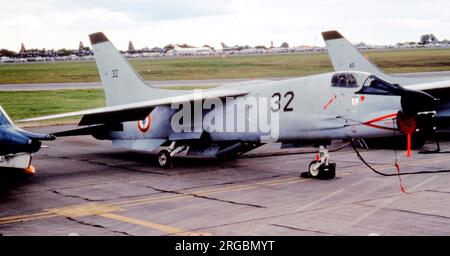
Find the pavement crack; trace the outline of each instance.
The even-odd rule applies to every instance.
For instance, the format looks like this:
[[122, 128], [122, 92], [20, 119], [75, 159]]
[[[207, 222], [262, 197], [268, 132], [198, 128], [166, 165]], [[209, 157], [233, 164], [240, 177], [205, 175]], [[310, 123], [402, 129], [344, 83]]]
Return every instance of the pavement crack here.
[[247, 206], [257, 208], [267, 208], [264, 206], [254, 204], [244, 203], [221, 199], [207, 196], [195, 194], [196, 193], [185, 193], [177, 191], [167, 190], [159, 189], [154, 187], [146, 186], [144, 187], [150, 188], [157, 191], [165, 193], [169, 193], [173, 194], [189, 196], [210, 200], [238, 205]]
[[[389, 194], [387, 195], [386, 195], [375, 197], [370, 198], [357, 201], [350, 202], [350, 204], [365, 205], [364, 203], [368, 203], [369, 202], [378, 200], [389, 199], [401, 196], [403, 194]], [[421, 191], [417, 191], [415, 193], [419, 192]]]
[[169, 174], [165, 173], [154, 172], [148, 171], [143, 171], [135, 169], [129, 167], [124, 165], [120, 165], [116, 166], [117, 165], [111, 165], [107, 163], [101, 162], [95, 160], [89, 159], [72, 159], [75, 160], [80, 161], [107, 167], [112, 168], [123, 170], [124, 169], [128, 171], [137, 172], [139, 173], [154, 174], [165, 176], [170, 176]]
[[[228, 203], [236, 205], [251, 206], [249, 207], [260, 208], [266, 208], [265, 206], [261, 206], [261, 205], [245, 203], [237, 202], [229, 200], [227, 200], [211, 197], [194, 194], [189, 194], [187, 195], [191, 195], [195, 197], [200, 198], [211, 200]], [[181, 194], [183, 194], [182, 192]]]
[[424, 190], [422, 191], [429, 192], [439, 193], [446, 194], [450, 194], [450, 192], [446, 191], [433, 190], [427, 189], [429, 190]]
[[212, 228], [217, 228], [234, 225], [258, 221], [266, 220], [268, 219], [279, 218], [292, 215], [318, 211], [325, 210], [330, 210], [336, 208], [354, 205], [371, 206], [369, 205], [362, 204], [362, 202], [370, 201], [378, 199], [394, 197], [400, 196], [397, 194], [392, 195], [388, 195], [376, 198], [369, 199], [358, 201], [354, 201], [342, 203], [335, 204], [324, 206], [312, 208], [308, 208], [279, 214], [274, 214], [257, 218], [251, 218], [239, 221], [221, 224], [201, 227], [192, 231], [201, 230], [206, 230]]
[[306, 232], [310, 232], [325, 235], [331, 235], [335, 236], [338, 234], [334, 234], [321, 231], [315, 230], [305, 229], [297, 228], [289, 226], [277, 224], [269, 224], [272, 226], [284, 228], [297, 231]]
[[154, 172], [148, 171], [143, 171], [131, 168], [127, 166], [123, 165], [118, 166], [114, 165], [111, 165], [107, 163], [98, 161], [92, 159], [88, 159], [76, 158], [64, 156], [56, 156], [52, 158], [58, 158], [66, 160], [71, 160], [76, 161], [85, 162], [96, 165], [112, 168], [118, 169], [123, 171], [124, 170], [141, 173], [152, 174], [160, 175], [165, 176], [170, 176], [169, 174], [165, 173]]
[[107, 201], [104, 199], [92, 199], [80, 196], [72, 195], [70, 195], [64, 194], [56, 190], [51, 190], [51, 192], [64, 197], [73, 198], [81, 199], [89, 202], [98, 202]]
[[[443, 219], [450, 220], [450, 217], [436, 214], [424, 213], [413, 211], [401, 209], [389, 208], [383, 208], [383, 210], [395, 211], [400, 212], [413, 214], [422, 216], [431, 217], [441, 218]], [[376, 207], [371, 205], [366, 205], [364, 206], [374, 207]]]
[[111, 230], [107, 228], [104, 226], [98, 224], [94, 224], [79, 220], [76, 219], [71, 217], [67, 217], [65, 218], [71, 221], [75, 222], [82, 225], [98, 228], [106, 230], [111, 232], [128, 236], [134, 236], [126, 232], [121, 231]]

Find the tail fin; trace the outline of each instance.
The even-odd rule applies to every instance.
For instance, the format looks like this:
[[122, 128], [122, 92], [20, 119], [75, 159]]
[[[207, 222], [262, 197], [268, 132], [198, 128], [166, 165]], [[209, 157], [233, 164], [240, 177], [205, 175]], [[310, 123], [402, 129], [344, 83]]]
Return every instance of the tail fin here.
[[378, 76], [380, 78], [389, 82], [396, 83], [403, 85], [407, 85], [439, 81], [440, 78], [436, 77], [432, 78], [419, 78], [395, 76], [388, 75], [382, 71], [374, 64], [366, 58], [346, 39], [337, 31], [330, 31], [321, 33], [325, 42], [335, 71], [349, 71], [353, 70], [365, 72]]
[[101, 31], [90, 35], [89, 36], [94, 51], [94, 55], [99, 73], [105, 90], [106, 102], [108, 106], [131, 103], [163, 97], [169, 94], [167, 90], [155, 89], [145, 83], [132, 67], [121, 55], [108, 39]]
[[223, 49], [225, 49], [229, 48], [223, 41], [221, 44]]
[[384, 78], [390, 78], [375, 65], [366, 58], [346, 39], [337, 31], [329, 31], [321, 33], [324, 40], [335, 71], [349, 71], [353, 70], [365, 72], [378, 76], [383, 79]]
[[1, 105], [0, 107], [0, 126], [10, 126], [14, 125], [13, 123], [6, 112], [5, 111]]

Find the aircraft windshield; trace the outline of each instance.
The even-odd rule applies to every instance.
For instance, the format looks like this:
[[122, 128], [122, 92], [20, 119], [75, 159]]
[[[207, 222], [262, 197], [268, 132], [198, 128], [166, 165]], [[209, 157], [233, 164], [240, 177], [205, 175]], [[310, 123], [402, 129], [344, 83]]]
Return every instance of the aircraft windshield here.
[[394, 95], [398, 91], [399, 85], [389, 83], [375, 76], [371, 75], [365, 81], [363, 87], [358, 93], [370, 94], [385, 95]]
[[354, 75], [350, 73], [337, 73], [333, 75], [332, 79], [331, 84], [333, 87], [350, 88], [357, 88], [358, 86], [357, 80], [356, 79]]

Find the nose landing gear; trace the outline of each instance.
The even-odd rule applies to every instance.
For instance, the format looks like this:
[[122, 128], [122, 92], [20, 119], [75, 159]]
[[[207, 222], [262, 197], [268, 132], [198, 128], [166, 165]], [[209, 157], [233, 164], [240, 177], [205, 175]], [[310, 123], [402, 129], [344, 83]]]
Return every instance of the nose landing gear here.
[[335, 178], [336, 174], [336, 164], [334, 163], [329, 163], [329, 154], [328, 150], [323, 146], [320, 146], [318, 155], [317, 160], [311, 162], [309, 166], [308, 172], [301, 173], [301, 177], [306, 178], [314, 178], [322, 180], [329, 180]]

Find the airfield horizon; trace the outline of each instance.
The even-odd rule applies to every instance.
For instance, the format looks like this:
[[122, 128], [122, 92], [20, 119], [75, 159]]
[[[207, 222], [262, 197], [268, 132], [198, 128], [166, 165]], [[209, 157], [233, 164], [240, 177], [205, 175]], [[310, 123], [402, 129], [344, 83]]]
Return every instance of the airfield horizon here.
[[[174, 80], [236, 79], [307, 76], [320, 73], [333, 71], [329, 58], [327, 53], [295, 53], [291, 54], [263, 55], [248, 56], [206, 57], [163, 58], [159, 59], [130, 59], [129, 61], [145, 80], [159, 80], [163, 81]], [[0, 92], [0, 103], [10, 115], [13, 120], [100, 107], [105, 105], [103, 89], [79, 89], [77, 90], [26, 91], [6, 91]], [[0, 65], [0, 84], [12, 84], [97, 82], [101, 80], [94, 62], [86, 61], [80, 62], [17, 64]], [[368, 51], [364, 54], [387, 73], [401, 73], [450, 71], [450, 49], [415, 49], [412, 50]], [[33, 123], [19, 124], [24, 127], [50, 125], [72, 124], [77, 122], [79, 118], [68, 118], [66, 119], [56, 120]], [[171, 86], [170, 89], [188, 89], [205, 88], [201, 86], [189, 85], [191, 86]]]
[[[268, 77], [295, 77], [311, 75], [333, 71], [327, 52], [320, 53], [299, 53], [264, 55], [227, 56], [193, 57], [133, 59], [127, 59], [144, 80], [194, 80], [217, 79], [246, 79]], [[99, 82], [100, 78], [94, 61], [78, 61], [76, 62], [62, 62], [23, 64], [12, 64], [0, 65], [0, 84], [64, 83], [87, 82]], [[363, 52], [367, 57], [381, 68], [388, 73], [403, 73], [445, 71], [450, 70], [450, 49], [415, 49], [413, 50], [401, 50], [369, 51]]]

